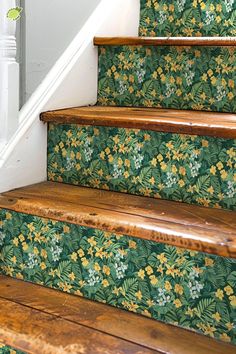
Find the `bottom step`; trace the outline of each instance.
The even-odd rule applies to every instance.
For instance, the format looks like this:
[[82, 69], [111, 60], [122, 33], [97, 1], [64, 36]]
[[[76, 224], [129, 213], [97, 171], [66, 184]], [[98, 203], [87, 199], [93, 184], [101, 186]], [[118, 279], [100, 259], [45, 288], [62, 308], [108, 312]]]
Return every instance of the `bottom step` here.
[[118, 354], [138, 353], [143, 354], [147, 353], [190, 354], [231, 354], [235, 353], [235, 347], [198, 334], [153, 320], [102, 304], [79, 297], [62, 293], [55, 290], [49, 289], [3, 276], [0, 276], [0, 321], [1, 325], [0, 336], [2, 342], [27, 353], [53, 354], [58, 353], [84, 353], [97, 353]]

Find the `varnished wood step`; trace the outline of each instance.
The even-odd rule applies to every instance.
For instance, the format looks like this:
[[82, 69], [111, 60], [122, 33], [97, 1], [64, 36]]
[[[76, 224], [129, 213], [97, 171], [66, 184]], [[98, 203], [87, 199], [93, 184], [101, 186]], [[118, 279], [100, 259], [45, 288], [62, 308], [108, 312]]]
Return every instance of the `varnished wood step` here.
[[23, 213], [35, 215], [112, 232], [168, 244], [193, 250], [201, 251], [218, 255], [236, 258], [236, 216], [235, 212], [200, 207], [177, 202], [161, 200], [107, 191], [50, 182], [42, 183], [5, 193], [0, 198], [0, 208], [8, 209]]
[[51, 122], [63, 124], [73, 124], [99, 126], [121, 127], [143, 129], [164, 132], [179, 133], [184, 134], [203, 135], [228, 138], [236, 138], [236, 114], [180, 110], [166, 109], [140, 108], [116, 107], [104, 107], [94, 106], [92, 107], [79, 107], [46, 112], [41, 114], [41, 120], [45, 122]]
[[122, 46], [126, 45], [131, 46], [236, 46], [236, 37], [94, 37], [94, 45], [107, 46], [107, 45], [118, 46]]
[[[0, 303], [1, 307], [0, 316], [1, 325], [0, 336], [9, 344], [24, 350], [29, 349], [34, 353], [43, 353], [42, 348], [54, 348], [60, 345], [64, 352], [70, 353], [68, 345], [78, 346], [84, 349], [83, 353], [125, 353], [200, 354], [235, 354], [235, 347], [177, 327], [159, 322], [134, 314], [76, 296], [66, 294], [50, 289], [6, 277], [0, 275]], [[73, 354], [79, 353], [74, 349]]]
[[[100, 353], [117, 354], [124, 354], [143, 353], [148, 354], [161, 352], [132, 342], [132, 340], [126, 340], [112, 333], [111, 325], [106, 322], [105, 329], [98, 325], [102, 320], [102, 316], [106, 317], [105, 309], [99, 309], [80, 298], [58, 293], [55, 291], [42, 288], [38, 286], [0, 277], [0, 324], [0, 338], [3, 343], [28, 353], [37, 354], [81, 354], [96, 354]], [[137, 342], [139, 341], [137, 333], [136, 338]]]

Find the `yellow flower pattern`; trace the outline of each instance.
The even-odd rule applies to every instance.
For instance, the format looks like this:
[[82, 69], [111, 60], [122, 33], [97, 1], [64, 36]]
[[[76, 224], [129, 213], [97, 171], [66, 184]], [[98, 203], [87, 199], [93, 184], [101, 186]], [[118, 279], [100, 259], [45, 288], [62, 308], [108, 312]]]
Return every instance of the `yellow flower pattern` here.
[[[145, 240], [106, 232], [99, 230], [41, 218], [35, 216], [11, 212], [11, 219], [6, 218], [7, 211], [2, 209], [0, 213], [0, 219], [2, 223], [0, 230], [0, 273], [10, 276], [40, 284], [124, 309], [199, 332], [215, 338], [236, 343], [236, 334], [234, 325], [236, 304], [236, 260], [195, 252]], [[15, 237], [19, 241], [16, 247]], [[26, 242], [27, 248], [22, 245]]]
[[[24, 214], [0, 209], [0, 273], [101, 302], [201, 333], [211, 337], [236, 344], [235, 312], [236, 308], [236, 260], [188, 250], [140, 239]], [[48, 180], [159, 198], [168, 199], [210, 207], [236, 210], [236, 140], [116, 128], [50, 124], [48, 136]], [[98, 105], [171, 108], [225, 112], [236, 112], [236, 49], [232, 47], [169, 47], [109, 46], [99, 48]], [[236, 0], [141, 0], [141, 14], [139, 32], [141, 36], [236, 36]], [[25, 354], [19, 351], [0, 343], [0, 354]]]
[[141, 36], [223, 36], [236, 36], [236, 0], [189, 0], [141, 0], [141, 9], [140, 28], [139, 32]]
[[75, 125], [58, 125], [50, 124], [48, 135], [48, 180], [67, 183], [146, 196], [173, 200], [210, 207], [236, 210], [236, 140], [205, 137], [118, 128], [106, 127], [93, 127], [89, 126], [79, 127]]
[[0, 343], [0, 354], [27, 354], [25, 353], [20, 350], [15, 349], [9, 346], [5, 345], [2, 343]]
[[108, 46], [99, 48], [99, 74], [98, 105], [123, 106], [152, 107], [163, 108], [183, 109], [226, 112], [236, 112], [236, 51], [235, 47], [188, 47], [160, 46], [156, 47], [134, 46]]

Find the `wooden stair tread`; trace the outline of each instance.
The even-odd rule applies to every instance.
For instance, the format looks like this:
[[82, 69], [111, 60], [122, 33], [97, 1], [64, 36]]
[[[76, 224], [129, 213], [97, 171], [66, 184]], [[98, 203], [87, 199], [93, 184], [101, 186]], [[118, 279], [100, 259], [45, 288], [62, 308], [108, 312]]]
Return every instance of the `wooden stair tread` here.
[[65, 184], [52, 182], [45, 182], [38, 184], [18, 189], [0, 195], [0, 207], [23, 213], [30, 214], [94, 228], [163, 243], [175, 246], [229, 257], [236, 258], [236, 223], [235, 212], [201, 207], [182, 203], [132, 195]]
[[135, 37], [124, 37], [94, 37], [94, 45], [100, 45], [105, 46], [110, 45], [117, 46], [121, 46], [126, 45], [133, 46], [236, 46], [236, 37]]
[[[88, 308], [82, 309], [81, 298], [63, 294], [63, 298], [53, 294], [57, 291], [44, 289], [37, 286], [0, 277], [0, 305], [1, 309], [0, 314], [0, 335], [1, 341], [5, 344], [24, 351], [28, 353], [41, 354], [70, 353], [77, 354], [82, 353], [86, 354], [113, 353], [122, 354], [143, 353], [147, 354], [156, 353], [162, 353], [157, 350], [153, 350], [143, 346], [107, 333], [96, 326], [89, 325], [90, 320], [104, 314], [90, 312]], [[84, 317], [82, 321], [79, 319], [82, 312]], [[59, 298], [60, 308], [57, 304]]]
[[[20, 341], [17, 337], [23, 332], [28, 340], [32, 340], [34, 336], [38, 337], [40, 330], [46, 330], [42, 335], [44, 340], [50, 344], [63, 345], [69, 341], [67, 337], [68, 330], [72, 329], [71, 340], [76, 343], [81, 340], [82, 345], [90, 349], [84, 353], [98, 353], [93, 347], [89, 348], [88, 339], [91, 346], [98, 345], [99, 351], [107, 346], [106, 353], [139, 353], [200, 354], [208, 354], [209, 350], [211, 354], [235, 354], [235, 347], [193, 332], [147, 318], [76, 296], [67, 294], [40, 286], [24, 282], [0, 275], [0, 302], [2, 306], [0, 316], [1, 324], [0, 335], [9, 331], [8, 344], [19, 347]], [[80, 335], [76, 337], [77, 330], [80, 330]], [[60, 330], [63, 324], [63, 332], [61, 335]], [[105, 342], [100, 343], [101, 337]], [[36, 319], [38, 324], [33, 325]]]
[[73, 124], [99, 126], [121, 127], [128, 128], [142, 129], [165, 132], [200, 135], [204, 135], [228, 138], [236, 138], [236, 114], [225, 113], [194, 111], [167, 109], [139, 108], [117, 107], [106, 107], [94, 106], [92, 107], [85, 107], [71, 108], [46, 112], [41, 114], [41, 120], [45, 122], [52, 122], [62, 124]]

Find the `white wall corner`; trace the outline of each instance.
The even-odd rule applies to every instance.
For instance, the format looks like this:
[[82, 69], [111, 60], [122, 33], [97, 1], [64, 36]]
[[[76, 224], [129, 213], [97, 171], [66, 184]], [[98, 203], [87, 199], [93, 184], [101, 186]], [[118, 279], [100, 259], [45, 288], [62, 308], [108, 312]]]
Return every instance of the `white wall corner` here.
[[20, 124], [18, 129], [9, 142], [0, 153], [0, 192], [39, 182], [46, 180], [47, 150], [47, 132], [46, 125], [39, 121], [39, 114], [43, 111], [75, 106], [92, 105], [96, 103], [97, 97], [97, 88], [98, 66], [97, 48], [93, 47], [93, 40], [94, 36], [110, 36], [137, 35], [138, 31], [140, 2], [136, 0], [102, 0], [83, 27], [53, 67], [40, 86], [39, 86], [20, 112]]

